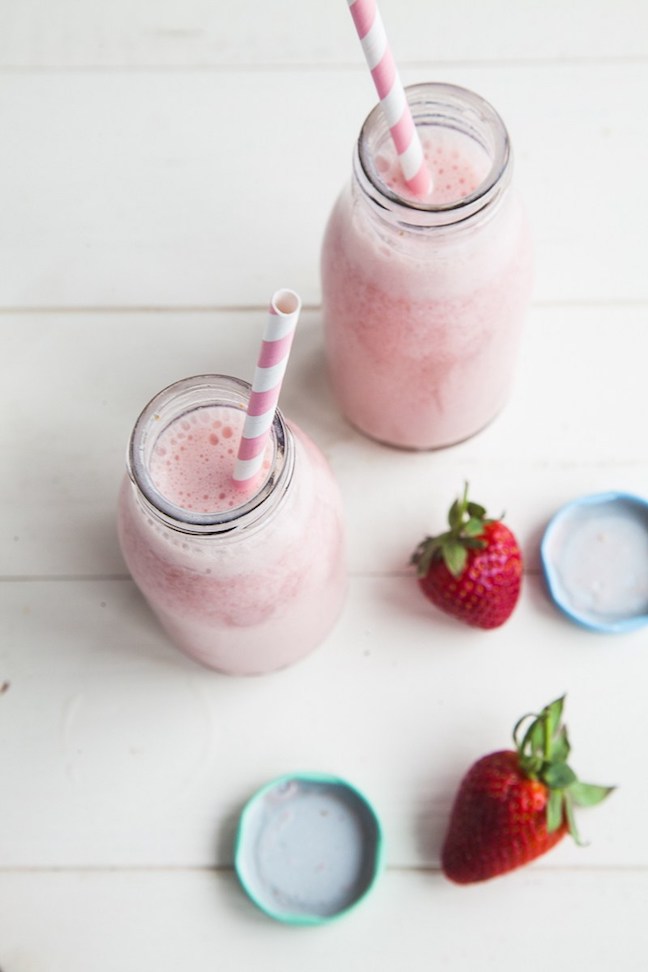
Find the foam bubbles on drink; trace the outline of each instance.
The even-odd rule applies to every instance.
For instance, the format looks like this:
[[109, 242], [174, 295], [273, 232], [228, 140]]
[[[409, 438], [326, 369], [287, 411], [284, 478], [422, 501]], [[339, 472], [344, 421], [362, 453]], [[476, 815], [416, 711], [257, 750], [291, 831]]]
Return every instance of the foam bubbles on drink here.
[[[151, 457], [150, 474], [156, 489], [172, 504], [190, 512], [204, 514], [221, 512], [240, 506], [242, 501], [241, 493], [234, 485], [232, 479], [235, 461], [235, 446], [241, 435], [245, 414], [242, 410], [224, 406], [209, 406], [200, 408], [170, 424], [159, 436]], [[267, 475], [272, 464], [273, 444], [269, 436], [263, 463], [263, 472]]]
[[[487, 175], [491, 165], [489, 156], [479, 143], [458, 132], [435, 128], [420, 131], [425, 161], [432, 175], [433, 189], [426, 202], [441, 205], [457, 202], [474, 192]], [[399, 161], [393, 149], [386, 144], [374, 160], [375, 169], [380, 179], [393, 193], [407, 200], [415, 198], [405, 184]]]

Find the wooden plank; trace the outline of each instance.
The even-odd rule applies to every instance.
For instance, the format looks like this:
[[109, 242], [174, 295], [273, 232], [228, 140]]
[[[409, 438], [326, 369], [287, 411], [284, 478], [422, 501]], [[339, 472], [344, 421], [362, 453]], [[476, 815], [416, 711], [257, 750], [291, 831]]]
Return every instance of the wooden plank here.
[[[242, 967], [278, 972], [295, 972], [306, 967], [314, 972], [327, 972], [334, 963], [354, 972], [370, 967], [421, 970], [433, 964], [457, 972], [471, 972], [475, 969], [542, 972], [554, 965], [604, 972], [612, 966], [628, 972], [643, 972], [648, 938], [644, 917], [648, 878], [644, 871], [607, 871], [599, 874], [543, 871], [537, 867], [486, 885], [469, 888], [453, 888], [436, 873], [387, 873], [369, 900], [341, 921], [318, 929], [293, 929], [278, 925], [253, 909], [229, 873], [168, 872], [0, 874], [0, 931], [3, 967], [9, 972], [94, 972], [139, 972], [143, 969], [172, 972], [185, 967], [197, 972], [238, 972]], [[530, 915], [542, 915], [542, 931], [529, 931]]]
[[[527, 326], [516, 387], [507, 409], [484, 433], [452, 449], [429, 453], [406, 453], [376, 444], [356, 433], [338, 413], [325, 373], [319, 312], [304, 312], [282, 394], [282, 408], [323, 448], [341, 487], [347, 516], [350, 568], [353, 573], [404, 572], [410, 553], [424, 534], [442, 529], [448, 505], [468, 478], [474, 491], [497, 514], [504, 508], [509, 523], [518, 532], [530, 569], [538, 568], [537, 547], [544, 525], [557, 508], [576, 495], [616, 488], [645, 494], [648, 460], [644, 431], [646, 308], [534, 307]], [[115, 535], [114, 509], [125, 462], [126, 443], [137, 414], [153, 394], [176, 379], [208, 371], [231, 373], [251, 380], [264, 311], [217, 313], [4, 315], [4, 351], [0, 365], [0, 412], [10, 420], [0, 423], [0, 448], [5, 458], [0, 476], [0, 500], [5, 513], [0, 530], [0, 576], [125, 574]]]
[[228, 678], [198, 667], [172, 648], [129, 581], [16, 582], [0, 584], [0, 684], [9, 683], [0, 698], [0, 763], [4, 794], [0, 806], [0, 864], [5, 867], [205, 867], [230, 863], [237, 814], [251, 793], [274, 776], [304, 770], [332, 772], [351, 780], [369, 795], [384, 822], [390, 866], [435, 866], [458, 781], [474, 760], [494, 749], [508, 748], [516, 719], [566, 692], [575, 768], [583, 780], [620, 786], [604, 805], [581, 813], [581, 832], [591, 845], [582, 849], [567, 839], [545, 859], [546, 867], [648, 866], [648, 840], [639, 807], [648, 800], [648, 778], [637, 770], [648, 725], [644, 701], [646, 673], [645, 633], [600, 637], [576, 628], [552, 609], [538, 577], [528, 577], [520, 605], [508, 623], [496, 632], [480, 632], [451, 620], [428, 604], [411, 578], [353, 578], [345, 611], [325, 645], [297, 666], [261, 679]]
[[[357, 70], [293, 69], [284, 71], [110, 72], [7, 73], [0, 91], [0, 122], [4, 136], [0, 201], [3, 223], [0, 235], [0, 307], [169, 307], [264, 306], [277, 286], [294, 285], [308, 305], [319, 302], [319, 249], [330, 206], [349, 177], [353, 142], [375, 96], [367, 77]], [[498, 108], [509, 126], [516, 149], [518, 183], [528, 201], [537, 247], [536, 301], [636, 301], [648, 298], [648, 287], [642, 261], [648, 193], [643, 167], [648, 141], [643, 94], [648, 84], [648, 63], [588, 64], [579, 66], [447, 67], [442, 77], [480, 92]], [[403, 72], [406, 82], [439, 76], [432, 62]]]
[[[42, 5], [36, 0], [5, 2], [0, 45], [0, 65], [20, 67], [126, 67], [151, 65], [180, 67], [249, 64], [328, 64], [360, 63], [361, 56], [344, 4], [299, 5], [283, 0], [248, 7], [227, 5], [221, 0], [206, 5], [202, 0], [169, 0], [153, 5], [145, 0], [117, 0], [109, 5], [61, 0], [55, 5]], [[554, 0], [538, 5], [496, 0], [483, 7], [466, 0], [433, 6], [423, 0], [409, 0], [405, 15], [397, 0], [382, 0], [381, 9], [398, 62], [423, 61], [444, 64], [467, 60], [646, 57], [646, 6], [639, 0], [577, 2], [566, 6]]]

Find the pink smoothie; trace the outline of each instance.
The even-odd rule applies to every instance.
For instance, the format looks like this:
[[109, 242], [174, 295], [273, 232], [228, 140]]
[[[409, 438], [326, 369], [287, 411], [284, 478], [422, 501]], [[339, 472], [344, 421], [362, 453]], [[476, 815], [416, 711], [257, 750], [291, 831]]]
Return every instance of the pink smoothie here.
[[[186, 510], [201, 513], [220, 512], [238, 507], [249, 498], [232, 480], [237, 451], [245, 416], [242, 410], [226, 406], [207, 406], [195, 410], [173, 422], [159, 436], [151, 457], [150, 470], [154, 485], [169, 502]], [[266, 478], [273, 456], [273, 443], [269, 436], [264, 459], [262, 481]]]
[[438, 129], [434, 135], [422, 133], [421, 142], [427, 167], [432, 177], [432, 190], [422, 201], [411, 193], [404, 180], [401, 167], [394, 152], [388, 148], [380, 153], [374, 161], [376, 170], [385, 186], [404, 200], [440, 204], [452, 203], [469, 195], [476, 189], [488, 173], [491, 162], [479, 143], [460, 137], [454, 132]]
[[[143, 497], [135, 482], [126, 477], [120, 495], [118, 524], [121, 547], [132, 576], [176, 645], [195, 660], [229, 674], [257, 674], [281, 668], [301, 658], [324, 640], [341, 611], [346, 589], [344, 545], [340, 495], [326, 462], [314, 444], [298, 428], [287, 429], [288, 449], [294, 457], [293, 476], [258, 507], [262, 514], [256, 519], [235, 519], [225, 532], [204, 534], [188, 532], [170, 526]], [[194, 409], [167, 427], [155, 441], [149, 461], [151, 481], [165, 499], [193, 513], [235, 510], [244, 502], [257, 500], [235, 488], [230, 481], [244, 412], [235, 408], [216, 406]], [[266, 452], [267, 470], [275, 463], [274, 439]]]
[[[523, 211], [511, 185], [490, 210], [455, 225], [407, 227], [408, 211], [401, 206], [397, 219], [388, 220], [368, 199], [355, 181], [340, 197], [329, 220], [322, 249], [323, 312], [329, 369], [339, 404], [349, 420], [360, 430], [382, 442], [415, 449], [438, 448], [460, 441], [483, 429], [500, 410], [509, 396], [523, 319], [531, 288], [531, 243]], [[471, 196], [489, 173], [491, 162], [479, 143], [455, 130], [435, 128], [422, 132], [422, 141], [435, 186], [428, 202], [441, 207]], [[396, 159], [388, 144], [374, 160], [374, 177], [382, 182], [385, 195], [396, 194], [407, 204], [407, 194]]]

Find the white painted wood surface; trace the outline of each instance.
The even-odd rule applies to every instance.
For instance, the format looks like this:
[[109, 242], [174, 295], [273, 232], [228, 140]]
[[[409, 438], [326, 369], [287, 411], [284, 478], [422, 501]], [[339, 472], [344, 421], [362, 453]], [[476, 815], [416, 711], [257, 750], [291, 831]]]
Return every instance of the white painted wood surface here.
[[[643, 758], [648, 636], [596, 637], [573, 627], [550, 607], [538, 569], [538, 540], [551, 513], [572, 496], [614, 487], [648, 494], [645, 361], [648, 355], [648, 285], [645, 264], [648, 205], [648, 6], [639, 0], [533, 4], [382, 2], [383, 15], [406, 81], [439, 78], [472, 87], [497, 105], [512, 132], [520, 181], [536, 228], [537, 280], [514, 396], [501, 417], [479, 437], [443, 453], [398, 453], [362, 439], [339, 418], [322, 367], [317, 253], [327, 212], [348, 175], [352, 142], [374, 96], [344, 4], [225, 4], [223, 0], [97, 1], [0, 0], [0, 449], [0, 756], [0, 969], [10, 972], [330, 968], [491, 969], [645, 969], [648, 843], [643, 822], [648, 790]], [[148, 397], [173, 379], [211, 369], [250, 377], [266, 301], [277, 286], [294, 286], [307, 302], [283, 394], [282, 407], [322, 446], [342, 487], [348, 522], [351, 590], [345, 613], [326, 645], [299, 666], [263, 680], [224, 679], [196, 667], [171, 648], [128, 578], [114, 534], [114, 505], [132, 420]], [[368, 792], [387, 831], [387, 870], [371, 900], [331, 928], [298, 931], [277, 926], [249, 905], [231, 874], [231, 842], [238, 810], [253, 790], [274, 775], [303, 768], [340, 773]], [[531, 868], [478, 888], [454, 889], [438, 872], [439, 848], [456, 782], [474, 758], [507, 744], [516, 717], [567, 690], [576, 769], [587, 779], [620, 785], [610, 802], [581, 816], [587, 849], [565, 842]], [[406, 562], [421, 535], [442, 525], [445, 506], [466, 478], [492, 509], [504, 508], [523, 545], [528, 573], [520, 608], [501, 631], [480, 634], [447, 620], [421, 599]]]

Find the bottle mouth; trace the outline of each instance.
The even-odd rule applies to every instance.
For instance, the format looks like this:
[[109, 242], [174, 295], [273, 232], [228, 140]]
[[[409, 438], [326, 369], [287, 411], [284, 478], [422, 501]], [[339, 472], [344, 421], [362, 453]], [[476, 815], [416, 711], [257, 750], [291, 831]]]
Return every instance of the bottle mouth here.
[[242, 504], [220, 511], [202, 513], [187, 509], [169, 500], [154, 483], [151, 473], [151, 461], [154, 449], [164, 431], [181, 417], [210, 406], [222, 406], [246, 412], [251, 387], [248, 382], [226, 375], [202, 375], [183, 379], [166, 387], [152, 398], [139, 415], [130, 438], [127, 456], [127, 471], [149, 512], [167, 526], [186, 534], [200, 534], [223, 533], [249, 526], [258, 520], [266, 508], [267, 501], [271, 496], [283, 493], [292, 475], [294, 458], [290, 444], [290, 434], [280, 410], [276, 411], [270, 431], [273, 447], [273, 457], [268, 474], [252, 495], [241, 494]]
[[458, 86], [439, 83], [423, 83], [406, 87], [405, 92], [419, 134], [441, 129], [455, 133], [469, 145], [483, 152], [489, 164], [478, 184], [468, 193], [450, 201], [424, 200], [403, 195], [387, 184], [377, 164], [382, 148], [391, 147], [391, 137], [381, 104], [376, 105], [367, 117], [360, 132], [354, 155], [354, 171], [364, 193], [384, 215], [392, 221], [412, 226], [441, 226], [461, 222], [494, 203], [510, 180], [511, 164], [511, 146], [507, 130], [500, 116], [490, 104], [474, 92]]

